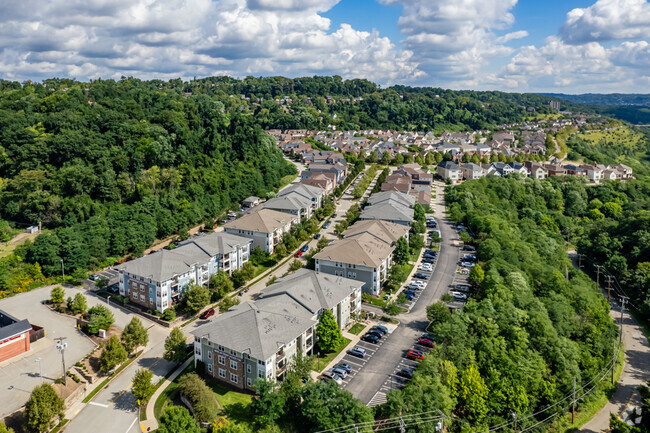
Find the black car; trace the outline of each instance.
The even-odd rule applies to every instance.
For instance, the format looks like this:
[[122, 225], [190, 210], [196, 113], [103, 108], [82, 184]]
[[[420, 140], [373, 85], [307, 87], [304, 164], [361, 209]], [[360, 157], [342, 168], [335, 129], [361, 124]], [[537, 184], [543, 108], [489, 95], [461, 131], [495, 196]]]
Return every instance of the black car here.
[[315, 235], [314, 238], [315, 239], [317, 240], [320, 239], [321, 235], [320, 233], [319, 233]]
[[429, 276], [423, 273], [419, 272], [413, 275], [414, 278], [422, 279], [426, 279], [425, 280], [429, 278]]
[[410, 379], [413, 377], [414, 370], [412, 369], [406, 368], [402, 368], [396, 373], [397, 375], [405, 378]]
[[425, 254], [438, 254], [438, 251], [433, 250], [429, 249], [427, 249], [426, 251], [425, 249]]
[[380, 330], [385, 334], [389, 333], [388, 332], [388, 328], [382, 325], [375, 325], [371, 328], [374, 329], [376, 329], [375, 328]]
[[380, 340], [384, 335], [384, 334], [377, 330], [372, 330], [372, 329], [365, 334], [368, 335], [368, 334], [373, 335], [379, 338]]
[[475, 248], [471, 246], [466, 245], [464, 246], [463, 247], [463, 251], [475, 251]]
[[340, 363], [335, 367], [346, 371], [349, 375], [352, 371], [352, 367], [349, 364], [345, 363]]
[[377, 333], [382, 335], [382, 336], [386, 334], [386, 331], [385, 331], [377, 326], [373, 326], [370, 330], [369, 332], [372, 332]]
[[370, 343], [377, 344], [379, 341], [379, 337], [376, 336], [376, 334], [367, 333], [360, 339], [362, 340]]
[[426, 263], [433, 264], [435, 261], [435, 259], [431, 258], [424, 258], [422, 261], [422, 263]]

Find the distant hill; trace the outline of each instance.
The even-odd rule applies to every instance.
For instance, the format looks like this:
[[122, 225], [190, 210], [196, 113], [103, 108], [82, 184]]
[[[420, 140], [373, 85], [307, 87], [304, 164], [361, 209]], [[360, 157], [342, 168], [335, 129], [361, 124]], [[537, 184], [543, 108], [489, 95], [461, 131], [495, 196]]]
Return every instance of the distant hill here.
[[592, 105], [618, 105], [650, 106], [650, 94], [622, 94], [618, 93], [608, 94], [592, 94], [594, 93], [571, 95], [573, 94], [551, 93], [540, 93], [543, 95], [567, 100], [576, 103]]

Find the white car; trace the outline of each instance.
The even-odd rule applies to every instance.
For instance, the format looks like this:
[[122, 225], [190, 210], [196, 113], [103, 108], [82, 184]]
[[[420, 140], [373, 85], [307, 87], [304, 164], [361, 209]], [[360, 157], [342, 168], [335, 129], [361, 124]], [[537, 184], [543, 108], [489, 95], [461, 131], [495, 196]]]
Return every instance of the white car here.
[[475, 263], [469, 262], [461, 262], [461, 266], [464, 267], [468, 268], [471, 267], [475, 266]]
[[466, 300], [467, 299], [467, 295], [464, 293], [463, 293], [456, 291], [450, 291], [449, 293], [456, 299], [462, 300]]
[[414, 285], [418, 286], [422, 288], [426, 286], [426, 283], [424, 281], [420, 280], [414, 280], [408, 285]]
[[432, 267], [431, 264], [425, 263], [421, 263], [418, 269], [420, 270], [431, 271], [432, 271]]

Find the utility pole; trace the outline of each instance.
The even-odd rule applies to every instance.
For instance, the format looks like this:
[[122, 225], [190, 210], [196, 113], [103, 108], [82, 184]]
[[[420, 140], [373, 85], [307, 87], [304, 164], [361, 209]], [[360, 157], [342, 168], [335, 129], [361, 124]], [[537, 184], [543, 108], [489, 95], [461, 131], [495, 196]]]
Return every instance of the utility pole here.
[[607, 286], [607, 297], [608, 303], [610, 302], [611, 294], [611, 284], [613, 276], [608, 275], [604, 277], [607, 279], [608, 288]]
[[622, 327], [623, 313], [625, 308], [625, 304], [628, 297], [624, 296], [620, 296], [621, 300], [620, 318], [619, 323], [619, 341], [622, 340]]
[[572, 409], [572, 425], [574, 424], [575, 418], [575, 404], [576, 400], [575, 396], [576, 392], [576, 378], [574, 375], [573, 382], [573, 390]]
[[518, 413], [514, 412], [512, 414], [514, 421], [514, 432], [516, 433], [518, 432], [517, 425], [517, 414]]
[[[599, 287], [599, 280], [600, 268], [603, 266], [599, 265], [594, 265], [597, 269], [597, 287]], [[609, 298], [608, 299], [609, 301]]]
[[406, 433], [406, 426], [402, 418], [400, 416], [399, 425], [400, 433]]
[[615, 381], [614, 379], [615, 373], [616, 357], [617, 353], [616, 346], [616, 340], [613, 340], [613, 345], [612, 364], [612, 368], [611, 377], [612, 385], [613, 385]]
[[59, 337], [54, 339], [54, 340], [58, 340], [56, 347], [61, 353], [62, 360], [63, 374], [64, 386], [68, 385], [67, 384], [66, 373], [65, 361], [64, 356], [64, 352], [67, 347], [68, 343], [66, 342], [62, 342], [68, 337]]
[[65, 284], [65, 278], [64, 263], [63, 259], [61, 259], [62, 271], [63, 282], [61, 283]]
[[39, 357], [35, 359], [35, 363], [36, 361], [39, 365], [39, 374], [41, 382], [41, 386], [43, 384], [42, 367], [42, 363], [41, 365], [42, 358]]

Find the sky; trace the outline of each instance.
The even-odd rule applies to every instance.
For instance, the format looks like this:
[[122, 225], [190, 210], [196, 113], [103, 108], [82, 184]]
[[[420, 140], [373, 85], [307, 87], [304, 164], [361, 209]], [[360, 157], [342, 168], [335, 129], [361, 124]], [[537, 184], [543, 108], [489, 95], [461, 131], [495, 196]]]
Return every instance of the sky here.
[[216, 75], [293, 77], [336, 74], [346, 78], [364, 78], [386, 87], [395, 84], [449, 88], [519, 92], [604, 93], [650, 93], [650, 3], [645, 0], [20, 0], [0, 0], [0, 79], [35, 82], [54, 77], [83, 80], [129, 76], [145, 79], [197, 78]]

